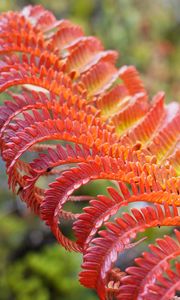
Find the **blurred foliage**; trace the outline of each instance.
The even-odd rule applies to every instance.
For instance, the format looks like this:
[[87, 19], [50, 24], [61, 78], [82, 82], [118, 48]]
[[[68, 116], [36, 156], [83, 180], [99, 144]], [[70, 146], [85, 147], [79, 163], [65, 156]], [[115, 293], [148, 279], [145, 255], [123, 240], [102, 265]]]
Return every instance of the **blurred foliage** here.
[[31, 300], [33, 296], [37, 300], [47, 300], [51, 299], [56, 300], [60, 299], [67, 300], [81, 299], [92, 300], [96, 299], [92, 293], [87, 291], [78, 284], [77, 273], [79, 271], [80, 261], [80, 256], [76, 254], [68, 253], [57, 245], [51, 245], [42, 249], [41, 251], [37, 253], [29, 252], [25, 257], [12, 263], [7, 266], [6, 273], [0, 277], [0, 288], [1, 292], [0, 296], [0, 300], [8, 299], [25, 300]]
[[[82, 26], [86, 34], [99, 36], [107, 49], [114, 49], [121, 53], [117, 65], [130, 64], [135, 65], [141, 73], [151, 97], [159, 90], [165, 90], [167, 97], [167, 101], [175, 100], [180, 101], [180, 70], [179, 66], [180, 58], [180, 19], [179, 14], [180, 0], [159, 0], [155, 1], [147, 0], [93, 0], [89, 1], [81, 0], [36, 0], [0, 0], [0, 11], [19, 9], [28, 4], [41, 4], [53, 11], [57, 18], [67, 18]], [[0, 224], [0, 300], [29, 300], [33, 297], [37, 300], [62, 300], [81, 299], [92, 300], [97, 298], [94, 294], [80, 286], [77, 279], [77, 274], [80, 263], [80, 257], [75, 254], [66, 253], [59, 246], [54, 244], [54, 239], [45, 226], [30, 213], [23, 204], [12, 196], [7, 187], [7, 180], [3, 170], [0, 174]], [[108, 182], [99, 181], [82, 188], [78, 193], [84, 193], [88, 195], [104, 194]], [[152, 242], [158, 234], [160, 230], [153, 229], [148, 232]], [[132, 253], [122, 259], [132, 260]], [[136, 249], [133, 255], [137, 255], [140, 250]], [[2, 163], [0, 161], [0, 169], [4, 170]], [[68, 230], [64, 223], [64, 232]]]

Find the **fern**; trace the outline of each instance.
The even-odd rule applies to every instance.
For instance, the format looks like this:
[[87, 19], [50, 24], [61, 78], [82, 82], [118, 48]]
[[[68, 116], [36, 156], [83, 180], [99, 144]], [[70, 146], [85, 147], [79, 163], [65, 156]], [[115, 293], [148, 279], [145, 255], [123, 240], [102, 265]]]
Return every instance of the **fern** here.
[[[57, 21], [53, 15], [39, 6], [27, 6], [20, 12], [11, 12], [0, 15], [0, 91], [6, 93], [7, 100], [0, 109], [1, 142], [1, 155], [6, 164], [10, 187], [49, 226], [60, 244], [67, 249], [81, 252], [83, 256], [82, 272], [80, 274], [80, 281], [84, 286], [96, 289], [100, 299], [162, 299], [171, 299], [180, 288], [180, 267], [178, 262], [180, 237], [179, 231], [180, 217], [178, 209], [180, 202], [180, 105], [174, 102], [167, 105], [164, 102], [165, 95], [160, 91], [151, 102], [135, 67], [126, 65], [117, 70], [115, 64], [118, 54], [114, 51], [106, 51], [98, 38], [85, 36], [81, 28], [66, 20]], [[119, 254], [141, 242], [144, 238], [133, 242], [138, 233], [157, 226], [176, 226], [176, 240], [168, 236], [157, 240], [157, 246], [149, 245], [151, 252], [144, 252], [142, 257], [135, 260], [136, 266], [128, 267], [124, 273], [114, 267]], [[73, 196], [74, 191], [91, 181], [91, 180], [106, 179], [115, 181], [117, 186], [108, 188], [109, 196], [98, 195], [92, 200], [85, 195], [80, 197]], [[82, 212], [74, 213], [64, 210], [64, 204], [69, 201], [88, 201]], [[62, 233], [60, 225], [63, 218], [73, 221], [72, 227], [76, 240], [71, 240]], [[131, 203], [145, 201], [147, 206], [141, 209], [135, 208], [129, 213], [124, 213], [120, 216], [121, 207], [127, 206]], [[38, 181], [41, 176], [48, 176], [50, 184], [46, 189], [40, 188]], [[172, 261], [176, 263], [173, 269]]]

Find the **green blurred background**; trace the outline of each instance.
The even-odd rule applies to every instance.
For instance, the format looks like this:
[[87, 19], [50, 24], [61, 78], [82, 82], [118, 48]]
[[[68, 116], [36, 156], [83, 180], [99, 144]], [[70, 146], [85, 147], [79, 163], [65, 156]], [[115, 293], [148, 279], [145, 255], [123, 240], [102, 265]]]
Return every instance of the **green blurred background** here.
[[[106, 48], [119, 50], [120, 54], [118, 65], [131, 64], [136, 66], [141, 73], [146, 86], [151, 96], [160, 90], [165, 90], [167, 97], [167, 101], [180, 101], [180, 69], [179, 65], [180, 59], [180, 0], [174, 0], [101, 0], [93, 0], [89, 1], [83, 0], [46, 0], [36, 1], [0, 0], [0, 11], [17, 10], [28, 4], [41, 4], [53, 11], [57, 18], [67, 18], [82, 26], [88, 35], [95, 35], [101, 38]], [[77, 279], [77, 275], [81, 262], [81, 256], [67, 253], [57, 244], [45, 225], [32, 215], [20, 201], [8, 191], [7, 180], [2, 161], [0, 161], [1, 172], [0, 177], [0, 264], [0, 300], [29, 300], [33, 298], [37, 300], [76, 300], [80, 299], [93, 300], [97, 299], [96, 295], [80, 286]], [[98, 193], [104, 193], [103, 184], [97, 184], [85, 191], [86, 194], [91, 194], [91, 189]], [[152, 241], [157, 234], [156, 229], [151, 234]], [[127, 256], [131, 260], [131, 255]]]

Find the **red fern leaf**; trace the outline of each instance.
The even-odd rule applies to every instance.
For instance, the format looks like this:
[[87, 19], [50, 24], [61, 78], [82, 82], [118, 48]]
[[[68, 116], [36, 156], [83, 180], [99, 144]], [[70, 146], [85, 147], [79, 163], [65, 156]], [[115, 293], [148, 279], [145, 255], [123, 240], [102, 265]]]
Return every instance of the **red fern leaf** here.
[[100, 238], [96, 238], [92, 241], [93, 245], [85, 252], [84, 257], [84, 261], [82, 266], [85, 270], [80, 273], [80, 282], [87, 287], [96, 288], [100, 299], [105, 299], [105, 293], [106, 277], [108, 272], [111, 268], [113, 263], [117, 260], [117, 255], [124, 250], [129, 247], [130, 241], [131, 238], [135, 238], [138, 232], [143, 231], [147, 228], [152, 227], [156, 227], [157, 225], [170, 226], [175, 225], [179, 226], [180, 222], [180, 217], [177, 213], [177, 211], [174, 207], [174, 211], [175, 212], [171, 213], [169, 207], [166, 204], [163, 211], [160, 205], [155, 208], [151, 207], [145, 207], [140, 210], [132, 209], [133, 216], [126, 213], [123, 214], [123, 218], [117, 218], [115, 224], [111, 223], [107, 223], [106, 226], [108, 230], [99, 232]]
[[[80, 251], [84, 256], [83, 271], [80, 276], [82, 283], [86, 286], [96, 288], [101, 299], [105, 299], [106, 291], [117, 298], [130, 297], [130, 293], [138, 293], [147, 299], [157, 299], [158, 292], [163, 300], [173, 296], [179, 285], [179, 264], [175, 273], [169, 269], [169, 259], [177, 255], [177, 244], [169, 237], [157, 241], [158, 245], [153, 247], [153, 266], [156, 282], [151, 275], [149, 260], [150, 254], [136, 260], [139, 265], [129, 269], [133, 274], [128, 275], [115, 282], [109, 275], [119, 252], [130, 246], [130, 239], [136, 237], [138, 232], [157, 225], [168, 226], [179, 225], [179, 217], [177, 208], [180, 204], [180, 127], [180, 106], [176, 103], [164, 105], [164, 93], [158, 93], [151, 102], [137, 71], [133, 66], [118, 69], [114, 66], [118, 54], [114, 51], [105, 51], [100, 39], [85, 36], [81, 28], [66, 20], [57, 21], [53, 14], [39, 5], [26, 7], [19, 13], [10, 12], [0, 16], [0, 92], [7, 91], [12, 99], [6, 101], [0, 110], [0, 137], [1, 153], [6, 165], [10, 186], [50, 227], [59, 242], [68, 250]], [[73, 196], [74, 191], [91, 180], [106, 179], [119, 181], [120, 192], [112, 188], [107, 189], [111, 197], [99, 196], [92, 200], [82, 214], [65, 211], [63, 206], [68, 201], [90, 200], [86, 197]], [[132, 210], [133, 216], [125, 214], [113, 223], [106, 223], [107, 229], [99, 232], [98, 230], [125, 205], [139, 201], [164, 204], [164, 210], [159, 206]], [[73, 228], [77, 241], [72, 241], [62, 234], [60, 224], [63, 218], [74, 221]], [[38, 186], [39, 176], [51, 176], [48, 189], [43, 189]], [[34, 151], [33, 161], [24, 161], [23, 154]], [[8, 91], [20, 85], [22, 92], [17, 94]], [[144, 279], [141, 286], [132, 285], [140, 279]], [[159, 272], [160, 267], [166, 272], [166, 276]], [[132, 272], [138, 269], [139, 275]], [[94, 238], [98, 232], [99, 238]], [[62, 140], [66, 146], [61, 145]], [[168, 205], [172, 206], [172, 212]]]
[[[135, 259], [136, 265], [135, 267], [130, 267], [126, 269], [128, 275], [124, 277], [121, 281], [121, 286], [119, 289], [119, 294], [118, 299], [124, 299], [125, 296], [127, 300], [130, 299], [150, 299], [150, 295], [152, 296], [151, 292], [156, 284], [155, 278], [156, 280], [162, 275], [164, 271], [167, 271], [170, 267], [170, 260], [180, 255], [180, 236], [179, 231], [175, 230], [176, 235], [178, 242], [174, 241], [171, 237], [167, 236], [163, 239], [157, 239], [157, 246], [149, 245], [151, 252], [147, 252], [143, 253], [143, 257]], [[165, 299], [170, 299], [169, 297]]]

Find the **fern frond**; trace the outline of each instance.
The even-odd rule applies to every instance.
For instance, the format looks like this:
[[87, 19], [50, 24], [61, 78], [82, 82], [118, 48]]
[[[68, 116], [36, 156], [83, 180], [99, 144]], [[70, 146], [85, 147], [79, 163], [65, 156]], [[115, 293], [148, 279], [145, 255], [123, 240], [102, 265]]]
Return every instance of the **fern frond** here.
[[[164, 293], [161, 295], [165, 297], [164, 299], [169, 299], [174, 296], [175, 291], [178, 290], [178, 285], [171, 289], [170, 294], [165, 290], [165, 286], [161, 290], [160, 286], [158, 292], [158, 281], [161, 282], [160, 278], [162, 278], [163, 273], [166, 272], [168, 273], [170, 268], [170, 261], [180, 255], [180, 232], [177, 230], [175, 230], [177, 241], [168, 236], [165, 236], [164, 239], [156, 239], [157, 246], [153, 245], [149, 245], [151, 252], [144, 252], [142, 257], [135, 259], [136, 266], [127, 268], [126, 270], [127, 274], [124, 278], [121, 279], [121, 285], [119, 289], [119, 295], [116, 299], [139, 299], [137, 298], [146, 299], [154, 299], [153, 296], [157, 298], [157, 293], [161, 294], [164, 288]], [[155, 291], [155, 295], [153, 295], [153, 291]]]
[[157, 205], [156, 208], [150, 207], [145, 207], [140, 210], [136, 209], [132, 209], [132, 215], [124, 213], [122, 218], [117, 218], [115, 223], [106, 223], [107, 230], [101, 231], [99, 233], [100, 238], [95, 238], [92, 242], [93, 246], [91, 246], [85, 251], [84, 256], [84, 261], [82, 266], [85, 270], [80, 273], [80, 282], [87, 287], [96, 289], [100, 298], [104, 300], [105, 294], [106, 277], [113, 264], [117, 259], [118, 254], [128, 248], [135, 245], [130, 245], [130, 239], [136, 237], [137, 233], [145, 230], [147, 228], [159, 226], [180, 226], [180, 217], [175, 206], [172, 213], [169, 208], [166, 204], [163, 211], [160, 205]]
[[162, 276], [162, 275], [158, 277], [159, 283], [153, 286], [147, 298], [147, 300], [151, 300], [150, 299], [154, 300], [159, 299], [159, 296], [161, 296], [163, 300], [167, 300], [172, 298], [175, 294], [177, 290], [178, 292], [180, 289], [180, 263], [177, 262], [175, 272], [169, 269], [166, 272], [164, 276]]
[[111, 198], [103, 196], [98, 196], [97, 200], [90, 200], [90, 206], [84, 208], [84, 214], [81, 214], [78, 219], [74, 224], [74, 228], [77, 239], [77, 243], [82, 246], [85, 250], [90, 242], [104, 222], [108, 221], [111, 216], [115, 215], [120, 208], [127, 205], [132, 202], [144, 201], [152, 203], [161, 203], [165, 202], [171, 204], [180, 205], [180, 199], [177, 194], [173, 194], [160, 190], [158, 191], [157, 187], [154, 181], [154, 188], [152, 192], [147, 184], [147, 189], [141, 182], [140, 185], [131, 182], [132, 195], [126, 185], [122, 182], [119, 182], [121, 193], [112, 188], [108, 188], [109, 193], [111, 196]]
[[[170, 260], [179, 256], [179, 234], [176, 230], [177, 244], [170, 236], [157, 241], [158, 246], [150, 246], [151, 254], [145, 253], [142, 258], [136, 260], [138, 266], [127, 269], [129, 275], [121, 274], [116, 281], [112, 275], [113, 266], [120, 252], [141, 242], [131, 242], [139, 232], [155, 226], [179, 226], [180, 220], [178, 209], [180, 202], [180, 104], [173, 102], [167, 105], [164, 103], [165, 95], [160, 91], [151, 101], [135, 66], [123, 66], [118, 69], [115, 65], [118, 55], [116, 51], [105, 50], [99, 38], [85, 36], [82, 28], [67, 20], [56, 20], [55, 16], [41, 6], [26, 6], [21, 12], [11, 12], [0, 15], [0, 93], [5, 91], [8, 95], [4, 104], [0, 109], [0, 144], [2, 157], [6, 164], [10, 187], [49, 226], [60, 244], [67, 249], [81, 252], [84, 258], [83, 269], [80, 275], [80, 281], [87, 287], [96, 288], [101, 300], [107, 296], [122, 300], [126, 298], [140, 299], [157, 299], [157, 294], [167, 299], [173, 296], [179, 285], [179, 263], [176, 264], [176, 271], [171, 271]], [[77, 189], [91, 181], [107, 178], [116, 184], [117, 188], [108, 188], [109, 196], [97, 195], [97, 197], [77, 196], [72, 195]], [[115, 215], [121, 213], [121, 208], [140, 201], [148, 202], [155, 206], [139, 209], [133, 208], [132, 212], [114, 220]], [[67, 201], [89, 201], [80, 213], [74, 213], [65, 210], [64, 206]], [[60, 226], [63, 219], [73, 221], [72, 227], [76, 240], [72, 241], [62, 233]], [[38, 182], [42, 175], [48, 177], [48, 188], [40, 188]], [[107, 226], [105, 230], [101, 230], [103, 226]], [[153, 269], [151, 272], [149, 260]]]

